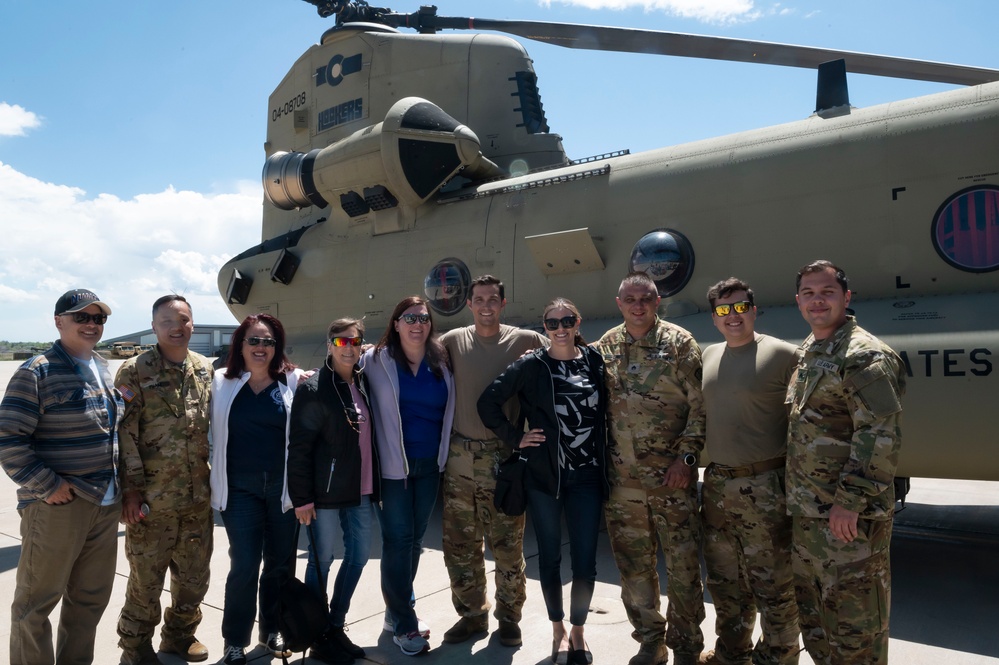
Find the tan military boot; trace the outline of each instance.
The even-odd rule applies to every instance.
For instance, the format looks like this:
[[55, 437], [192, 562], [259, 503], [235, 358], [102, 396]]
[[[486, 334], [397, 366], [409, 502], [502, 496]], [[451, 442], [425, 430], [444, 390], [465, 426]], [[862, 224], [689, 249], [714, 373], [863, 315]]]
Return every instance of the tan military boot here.
[[668, 649], [663, 641], [655, 642], [643, 642], [638, 653], [629, 660], [629, 665], [661, 665], [667, 663], [668, 659]]
[[477, 634], [488, 632], [488, 615], [481, 615], [476, 617], [461, 617], [457, 623], [446, 631], [443, 637], [443, 642], [448, 643], [459, 643], [464, 642]]

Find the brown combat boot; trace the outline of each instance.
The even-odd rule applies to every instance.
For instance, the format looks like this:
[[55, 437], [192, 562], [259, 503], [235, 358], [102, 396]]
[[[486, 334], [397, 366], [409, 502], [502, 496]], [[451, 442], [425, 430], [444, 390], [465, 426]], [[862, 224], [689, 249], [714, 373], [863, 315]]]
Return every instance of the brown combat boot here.
[[151, 642], [147, 641], [134, 649], [123, 649], [120, 661], [120, 665], [162, 665], [162, 663], [158, 658], [156, 653], [153, 649]]
[[668, 659], [668, 649], [663, 641], [655, 642], [643, 642], [638, 653], [629, 660], [629, 665], [661, 665], [667, 663]]
[[674, 665], [698, 665], [698, 664], [703, 653], [681, 653], [674, 651], [673, 655], [674, 657]]
[[445, 633], [442, 639], [446, 643], [459, 643], [464, 642], [477, 634], [488, 632], [488, 615], [481, 615], [476, 617], [462, 617], [449, 629]]
[[499, 637], [501, 645], [511, 647], [522, 645], [522, 633], [518, 623], [511, 621], [501, 621], [499, 623]]

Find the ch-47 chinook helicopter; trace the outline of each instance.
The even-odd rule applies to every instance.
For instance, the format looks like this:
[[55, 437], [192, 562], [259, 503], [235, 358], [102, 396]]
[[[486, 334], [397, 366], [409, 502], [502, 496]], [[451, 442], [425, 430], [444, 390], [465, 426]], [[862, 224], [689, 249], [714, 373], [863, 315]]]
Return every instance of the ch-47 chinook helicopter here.
[[[261, 310], [277, 315], [288, 330], [296, 360], [312, 367], [323, 361], [325, 326], [340, 315], [366, 316], [369, 331], [384, 327], [395, 303], [408, 293], [425, 292], [441, 329], [469, 323], [465, 305], [470, 277], [489, 272], [506, 281], [507, 323], [537, 326], [544, 303], [559, 294], [577, 302], [593, 334], [620, 321], [614, 298], [619, 280], [632, 268], [650, 272], [664, 299], [659, 313], [707, 342], [716, 340], [703, 294], [717, 280], [736, 274], [753, 284], [761, 314], [760, 331], [798, 341], [808, 332], [792, 300], [794, 272], [809, 261], [825, 257], [845, 267], [855, 291], [853, 306], [862, 324], [901, 352], [909, 373], [900, 476], [999, 480], [999, 437], [990, 417], [999, 389], [999, 85], [998, 70], [759, 42], [581, 25], [439, 17], [434, 6], [405, 15], [355, 2], [309, 0], [338, 22], [299, 58], [269, 98], [262, 242], [233, 258], [219, 272], [219, 288], [237, 319]], [[675, 55], [818, 68], [816, 111], [797, 122], [639, 153], [622, 152], [571, 161], [545, 120], [532, 61], [519, 42], [495, 34], [439, 34], [441, 28], [501, 31], [566, 47]], [[960, 84], [968, 87], [865, 109], [850, 107], [844, 71]]]

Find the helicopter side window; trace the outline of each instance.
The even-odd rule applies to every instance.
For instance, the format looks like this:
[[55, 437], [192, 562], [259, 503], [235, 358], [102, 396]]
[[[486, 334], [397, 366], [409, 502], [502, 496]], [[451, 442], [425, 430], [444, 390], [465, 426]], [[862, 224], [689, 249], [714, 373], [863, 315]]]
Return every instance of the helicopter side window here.
[[436, 312], [444, 316], [451, 316], [456, 314], [464, 308], [468, 298], [471, 279], [468, 267], [458, 258], [446, 258], [434, 265], [427, 274], [424, 281], [424, 292], [431, 308]]
[[946, 200], [934, 216], [932, 227], [932, 238], [934, 247], [943, 260], [955, 268], [968, 272], [987, 272], [999, 269], [999, 187], [985, 185], [969, 188], [956, 193]]
[[656, 284], [660, 295], [665, 298], [679, 293], [686, 285], [692, 276], [694, 265], [694, 253], [691, 243], [683, 234], [671, 229], [659, 229], [643, 236], [636, 244], [631, 254], [630, 265], [632, 271], [646, 272]]

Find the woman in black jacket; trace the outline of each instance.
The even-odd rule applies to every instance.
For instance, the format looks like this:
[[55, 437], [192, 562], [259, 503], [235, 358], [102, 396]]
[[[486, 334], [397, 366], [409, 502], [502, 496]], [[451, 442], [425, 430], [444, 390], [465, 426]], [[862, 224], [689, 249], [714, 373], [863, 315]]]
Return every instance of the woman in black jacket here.
[[[550, 341], [550, 348], [537, 350], [512, 363], [484, 392], [476, 405], [483, 423], [526, 459], [527, 502], [539, 547], [540, 582], [553, 630], [552, 660], [563, 663], [559, 654], [567, 654], [567, 662], [585, 665], [593, 661], [582, 635], [596, 576], [596, 547], [600, 516], [607, 489], [605, 469], [606, 426], [605, 417], [607, 400], [604, 382], [604, 367], [601, 355], [586, 345], [578, 330], [582, 319], [577, 308], [568, 299], [556, 298], [544, 309], [543, 322]], [[560, 571], [561, 557], [561, 523], [563, 512], [568, 522], [572, 573], [569, 633], [565, 630]], [[522, 424], [508, 421], [502, 406], [514, 395], [519, 399], [522, 414], [531, 429], [525, 433]]]
[[345, 318], [330, 323], [327, 336], [328, 355], [322, 368], [298, 387], [291, 413], [288, 460], [288, 489], [299, 523], [309, 525], [313, 520], [319, 570], [315, 566], [311, 552], [304, 581], [318, 593], [325, 595], [324, 583], [334, 557], [337, 523], [342, 530], [345, 550], [330, 602], [329, 629], [313, 647], [310, 656], [328, 663], [347, 663], [364, 656], [364, 651], [349, 639], [344, 631], [346, 613], [370, 552], [373, 507], [378, 501], [378, 461], [368, 401], [367, 384], [357, 365], [365, 327], [360, 320]]

